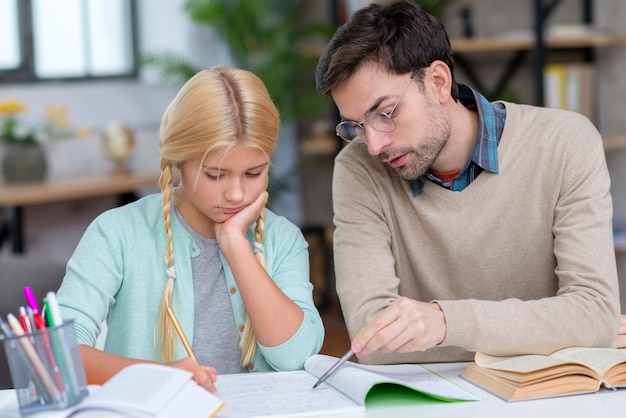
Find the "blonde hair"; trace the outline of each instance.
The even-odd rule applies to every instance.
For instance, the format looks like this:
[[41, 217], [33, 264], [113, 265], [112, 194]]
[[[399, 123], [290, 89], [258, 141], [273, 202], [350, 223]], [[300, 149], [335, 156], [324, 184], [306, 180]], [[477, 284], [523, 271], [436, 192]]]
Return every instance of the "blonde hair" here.
[[[176, 359], [176, 334], [174, 326], [168, 316], [168, 308], [172, 309], [172, 295], [175, 280], [174, 253], [170, 216], [174, 195], [174, 171], [187, 160], [206, 155], [214, 150], [232, 147], [238, 144], [258, 149], [270, 156], [276, 145], [280, 124], [278, 111], [262, 81], [250, 71], [223, 66], [218, 66], [201, 71], [187, 81], [167, 108], [162, 119], [159, 135], [160, 161], [161, 174], [159, 182], [162, 193], [162, 212], [167, 240], [165, 259], [167, 278], [160, 306], [156, 331], [160, 344], [161, 360], [166, 363]], [[255, 356], [257, 341], [246, 312], [246, 321], [240, 345], [242, 349], [241, 366], [247, 366]], [[261, 249], [265, 231], [265, 209], [263, 209], [255, 225], [255, 241]], [[267, 268], [262, 251], [255, 249], [256, 258], [262, 266]]]

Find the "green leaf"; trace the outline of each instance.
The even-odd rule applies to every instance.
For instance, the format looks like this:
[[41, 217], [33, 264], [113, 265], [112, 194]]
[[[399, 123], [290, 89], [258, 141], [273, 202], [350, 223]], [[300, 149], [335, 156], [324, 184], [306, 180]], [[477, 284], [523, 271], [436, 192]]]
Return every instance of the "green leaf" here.
[[174, 85], [182, 85], [190, 78], [200, 70], [194, 67], [187, 61], [181, 57], [171, 52], [165, 52], [159, 54], [155, 53], [151, 54], [146, 54], [140, 57], [140, 64], [148, 66], [152, 66], [158, 68], [160, 77], [164, 82]]

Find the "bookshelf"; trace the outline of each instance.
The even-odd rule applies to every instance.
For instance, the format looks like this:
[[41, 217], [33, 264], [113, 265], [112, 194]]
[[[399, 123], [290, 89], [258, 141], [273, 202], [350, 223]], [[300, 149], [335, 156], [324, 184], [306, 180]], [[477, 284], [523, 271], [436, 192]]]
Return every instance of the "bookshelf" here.
[[[461, 39], [451, 39], [451, 45], [454, 53], [489, 52], [500, 51], [529, 50], [534, 49], [537, 41], [531, 34], [526, 35], [520, 34], [519, 36], [499, 37], [492, 37]], [[553, 49], [574, 49], [607, 46], [626, 43], [626, 33], [607, 33], [595, 31], [591, 31], [583, 33], [570, 35], [559, 35], [544, 38], [544, 44], [546, 48]]]
[[[546, 5], [544, 0], [533, 0], [533, 30], [519, 31], [496, 37], [450, 39], [456, 63], [474, 85], [492, 99], [497, 98], [501, 93], [527, 56], [532, 52], [535, 95], [534, 104], [542, 107], [544, 98], [543, 89], [543, 72], [548, 52], [563, 50], [580, 51], [584, 54], [583, 61], [593, 62], [593, 48], [626, 43], [626, 33], [609, 33], [593, 29], [593, 20], [592, 16], [593, 0], [583, 0], [581, 4], [582, 8], [583, 21], [578, 25], [572, 25], [566, 30], [556, 30], [546, 33], [545, 24], [553, 10], [560, 4], [563, 0], [553, 0]], [[509, 62], [503, 69], [500, 77], [492, 89], [486, 88], [466, 58], [467, 54], [480, 52], [514, 52]]]
[[605, 151], [609, 151], [626, 148], [626, 133], [621, 135], [613, 135], [603, 136], [603, 140]]
[[[615, 45], [626, 44], [626, 32], [607, 32], [594, 29], [592, 13], [593, 0], [581, 0], [582, 14], [583, 18], [581, 24], [558, 27], [547, 31], [544, 26], [551, 13], [562, 1], [554, 0], [547, 2], [543, 0], [533, 0], [534, 28], [528, 31], [512, 33], [496, 37], [468, 38], [450, 39], [456, 64], [476, 88], [492, 100], [499, 98], [524, 60], [532, 53], [534, 86], [534, 105], [544, 106], [544, 72], [548, 54], [561, 51], [579, 51], [582, 55], [582, 62], [594, 63], [594, 49]], [[503, 67], [500, 75], [491, 89], [485, 86], [466, 57], [473, 53], [498, 53], [500, 52], [512, 53], [509, 62]], [[604, 147], [606, 151], [626, 148], [626, 134], [622, 135], [603, 136]]]

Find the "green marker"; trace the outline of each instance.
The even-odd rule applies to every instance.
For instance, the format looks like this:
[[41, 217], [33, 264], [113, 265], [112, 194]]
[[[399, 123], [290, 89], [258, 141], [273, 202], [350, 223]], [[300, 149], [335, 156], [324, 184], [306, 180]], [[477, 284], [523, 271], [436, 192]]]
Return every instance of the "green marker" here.
[[50, 328], [55, 326], [58, 325], [54, 323], [54, 318], [50, 310], [50, 305], [47, 298], [45, 298], [43, 303], [43, 307], [44, 321], [47, 327]]

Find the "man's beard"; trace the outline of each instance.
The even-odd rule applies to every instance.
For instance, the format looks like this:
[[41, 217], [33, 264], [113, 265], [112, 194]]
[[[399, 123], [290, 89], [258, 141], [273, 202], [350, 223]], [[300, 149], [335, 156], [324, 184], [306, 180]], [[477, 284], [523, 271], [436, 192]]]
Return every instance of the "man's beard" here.
[[[440, 118], [438, 123], [434, 124], [435, 130], [425, 141], [416, 147], [404, 146], [392, 149], [383, 150], [377, 157], [382, 161], [386, 161], [392, 158], [396, 158], [402, 155], [407, 154], [406, 164], [394, 169], [397, 175], [404, 180], [410, 181], [419, 179], [425, 175], [431, 167], [450, 137], [450, 125], [446, 119]], [[431, 117], [430, 122], [435, 122]]]

